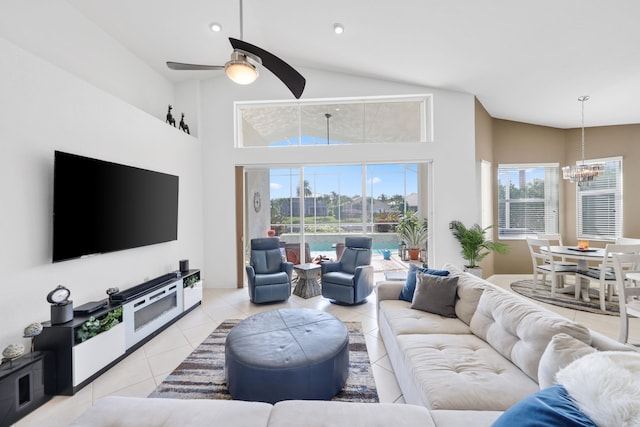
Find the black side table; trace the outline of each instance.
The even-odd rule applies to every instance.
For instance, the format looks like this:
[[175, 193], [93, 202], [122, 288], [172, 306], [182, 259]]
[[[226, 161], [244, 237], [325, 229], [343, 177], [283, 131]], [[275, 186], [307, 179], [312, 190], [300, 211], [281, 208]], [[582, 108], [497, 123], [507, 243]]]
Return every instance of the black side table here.
[[24, 355], [10, 362], [6, 361], [0, 365], [0, 426], [9, 426], [28, 414], [49, 400], [51, 396], [45, 394], [45, 364], [46, 352], [33, 352]]

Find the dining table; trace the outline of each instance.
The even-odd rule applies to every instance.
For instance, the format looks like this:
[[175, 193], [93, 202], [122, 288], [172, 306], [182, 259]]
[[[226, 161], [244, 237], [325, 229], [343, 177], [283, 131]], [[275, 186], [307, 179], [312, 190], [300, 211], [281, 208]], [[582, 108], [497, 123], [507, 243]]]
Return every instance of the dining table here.
[[[575, 260], [577, 263], [577, 270], [586, 272], [589, 268], [589, 262], [602, 262], [605, 254], [604, 248], [580, 248], [576, 246], [549, 246], [548, 250], [552, 255], [566, 259]], [[576, 277], [575, 285], [565, 285], [563, 288], [556, 290], [556, 292], [568, 294], [573, 292], [577, 300], [581, 296], [582, 300], [587, 302], [590, 301], [588, 290], [590, 280], [582, 277]]]

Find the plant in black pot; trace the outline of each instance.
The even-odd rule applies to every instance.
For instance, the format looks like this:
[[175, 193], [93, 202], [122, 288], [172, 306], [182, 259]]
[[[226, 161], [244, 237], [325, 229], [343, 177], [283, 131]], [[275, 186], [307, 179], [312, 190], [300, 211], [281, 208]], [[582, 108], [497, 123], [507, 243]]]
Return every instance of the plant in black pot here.
[[425, 218], [421, 220], [415, 212], [408, 212], [400, 217], [396, 228], [396, 232], [401, 240], [405, 242], [409, 250], [409, 253], [412, 260], [416, 260], [419, 258], [420, 250], [425, 248], [426, 241], [428, 236], [428, 226], [427, 219]]
[[486, 232], [493, 227], [493, 225], [483, 228], [476, 224], [467, 228], [464, 224], [459, 221], [452, 221], [452, 232], [454, 236], [459, 242], [462, 248], [461, 253], [463, 257], [467, 262], [464, 269], [482, 278], [482, 270], [477, 264], [493, 251], [499, 254], [505, 254], [509, 252], [509, 246], [501, 242], [494, 242], [486, 239]]

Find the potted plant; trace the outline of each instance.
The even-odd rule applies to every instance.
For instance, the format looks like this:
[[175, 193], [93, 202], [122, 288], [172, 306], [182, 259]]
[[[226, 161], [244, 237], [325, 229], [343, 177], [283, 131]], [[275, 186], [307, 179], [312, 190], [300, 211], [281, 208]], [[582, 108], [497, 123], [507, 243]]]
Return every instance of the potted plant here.
[[419, 259], [420, 250], [425, 247], [425, 245], [428, 235], [428, 224], [426, 218], [420, 220], [418, 216], [415, 212], [407, 212], [399, 218], [398, 224], [396, 228], [396, 232], [401, 240], [405, 242], [408, 248], [410, 257], [413, 261]]
[[508, 245], [504, 243], [491, 241], [486, 239], [486, 233], [493, 225], [483, 228], [476, 224], [468, 228], [459, 221], [453, 221], [452, 224], [453, 227], [452, 232], [455, 238], [459, 241], [462, 248], [461, 254], [468, 264], [465, 266], [465, 270], [482, 278], [482, 270], [477, 264], [492, 251], [502, 254], [508, 253], [509, 249]]

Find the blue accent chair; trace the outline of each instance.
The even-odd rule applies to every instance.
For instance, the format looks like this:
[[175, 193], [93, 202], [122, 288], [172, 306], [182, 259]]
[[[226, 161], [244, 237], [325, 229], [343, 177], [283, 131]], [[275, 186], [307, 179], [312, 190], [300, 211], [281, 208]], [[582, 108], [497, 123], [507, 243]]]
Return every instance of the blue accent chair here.
[[287, 300], [291, 294], [291, 281], [293, 269], [293, 263], [282, 260], [282, 255], [279, 246], [279, 238], [275, 237], [268, 237], [266, 238], [257, 238], [251, 240], [251, 246], [250, 265], [246, 266], [250, 299], [253, 303], [261, 303]]
[[330, 299], [335, 303], [350, 305], [358, 304], [365, 301], [374, 289], [373, 278], [373, 268], [370, 264], [372, 255], [372, 238], [361, 236], [345, 237], [345, 248], [339, 261], [330, 261], [321, 263], [321, 273], [322, 293], [323, 297]]

